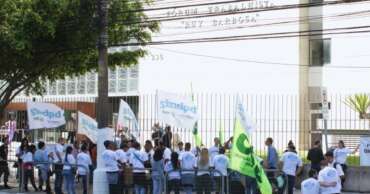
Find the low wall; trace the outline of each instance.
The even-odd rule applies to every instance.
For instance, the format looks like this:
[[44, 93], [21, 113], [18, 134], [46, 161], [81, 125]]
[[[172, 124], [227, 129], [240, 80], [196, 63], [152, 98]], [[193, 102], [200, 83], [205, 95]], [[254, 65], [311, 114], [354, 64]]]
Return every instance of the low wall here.
[[[370, 193], [370, 167], [348, 167], [347, 171], [346, 180], [346, 181], [344, 185], [343, 191], [354, 192], [366, 193]], [[303, 175], [299, 176], [297, 182], [297, 188], [300, 188], [300, 185], [302, 181], [308, 177], [308, 172], [310, 168], [310, 165], [305, 165]]]

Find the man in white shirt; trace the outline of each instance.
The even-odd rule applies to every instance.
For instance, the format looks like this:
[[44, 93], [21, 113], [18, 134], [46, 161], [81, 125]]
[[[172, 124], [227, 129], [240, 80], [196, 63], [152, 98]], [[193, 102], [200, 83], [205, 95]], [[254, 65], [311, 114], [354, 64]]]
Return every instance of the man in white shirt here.
[[87, 147], [86, 145], [82, 145], [81, 147], [81, 151], [77, 156], [78, 171], [78, 175], [82, 178], [83, 190], [83, 194], [87, 194], [87, 176], [90, 172], [89, 171], [89, 166], [93, 165], [92, 164], [91, 158], [89, 154], [88, 153]]
[[164, 150], [163, 157], [165, 163], [168, 163], [166, 162], [170, 161], [172, 152], [168, 147], [165, 147], [165, 145], [163, 141], [159, 141], [159, 145], [160, 149], [163, 149]]
[[106, 170], [109, 187], [110, 194], [112, 194], [114, 193], [119, 189], [118, 184], [118, 174], [119, 170], [118, 165], [118, 159], [117, 155], [114, 150], [115, 149], [114, 142], [108, 140], [104, 142], [104, 145], [106, 149], [102, 154], [102, 159], [104, 162], [105, 168]]
[[302, 161], [299, 156], [295, 153], [295, 149], [294, 145], [290, 145], [288, 148], [288, 151], [283, 154], [280, 160], [282, 168], [282, 171], [287, 175], [288, 181], [288, 194], [293, 194], [294, 190], [296, 176], [302, 171], [302, 167], [303, 165]]
[[127, 143], [121, 143], [120, 147], [121, 148], [116, 151], [116, 152], [118, 159], [120, 162], [120, 163], [124, 164], [128, 164], [129, 159], [128, 154], [128, 152], [127, 154], [129, 148], [128, 147]]
[[63, 166], [64, 153], [64, 149], [65, 139], [62, 137], [60, 137], [57, 144], [55, 145], [54, 160], [55, 164], [54, 165], [55, 175], [55, 179], [54, 186], [55, 194], [63, 194], [62, 192], [63, 178], [62, 174]]
[[209, 148], [209, 153], [211, 164], [212, 166], [212, 162], [215, 156], [219, 154], [220, 142], [219, 138], [215, 137], [217, 138], [214, 138], [214, 145]]
[[182, 141], [181, 140], [178, 144], [178, 148], [176, 152], [179, 154], [177, 155], [180, 155], [185, 152], [183, 146], [184, 148], [184, 145]]
[[317, 179], [317, 175], [318, 177], [317, 171], [313, 169], [312, 168], [309, 172], [309, 178], [305, 180], [301, 183], [301, 190], [302, 194], [320, 194], [320, 184], [318, 180]]
[[132, 164], [133, 170], [133, 178], [135, 193], [137, 194], [141, 194], [145, 193], [146, 183], [147, 185], [146, 178], [146, 172], [144, 164], [149, 160], [148, 155], [143, 151], [141, 151], [141, 148], [140, 143], [136, 142], [134, 144], [135, 151], [131, 154], [130, 159], [130, 163]]
[[194, 168], [196, 165], [196, 158], [192, 152], [191, 151], [191, 145], [190, 143], [186, 143], [185, 146], [185, 152], [182, 154], [180, 156], [181, 169], [183, 170], [181, 180], [182, 178], [182, 184], [184, 185], [184, 189], [186, 193], [187, 194], [192, 194], [192, 190], [194, 186], [194, 182], [195, 176]]
[[215, 156], [214, 157], [212, 162], [213, 166], [216, 171], [214, 174], [215, 178], [216, 187], [216, 191], [220, 191], [221, 189], [222, 181], [226, 184], [227, 171], [229, 164], [229, 160], [227, 156], [225, 154], [225, 150], [222, 146], [220, 149], [219, 147], [219, 154]]
[[325, 161], [327, 165], [326, 167], [319, 172], [318, 181], [319, 179], [321, 194], [332, 194], [341, 193], [341, 181], [340, 177], [345, 175], [344, 174], [341, 165], [338, 163], [334, 163], [334, 156], [333, 152], [327, 152], [325, 155]]

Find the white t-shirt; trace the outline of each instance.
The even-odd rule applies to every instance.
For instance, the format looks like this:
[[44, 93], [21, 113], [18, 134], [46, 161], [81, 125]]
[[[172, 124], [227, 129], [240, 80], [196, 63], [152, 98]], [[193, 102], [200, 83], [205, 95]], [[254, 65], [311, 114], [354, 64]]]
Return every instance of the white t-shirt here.
[[[180, 155], [181, 167], [182, 170], [193, 170], [196, 165], [197, 161], [196, 162], [196, 158], [193, 153], [192, 153], [188, 151], [185, 152], [181, 155]], [[183, 174], [189, 173], [193, 173], [191, 172], [183, 172]]]
[[175, 171], [174, 170], [173, 166], [171, 162], [167, 162], [164, 168], [164, 171], [169, 174], [168, 175], [169, 180], [177, 179], [181, 179], [179, 170]]
[[[215, 156], [212, 163], [213, 163], [215, 170], [220, 171], [222, 176], [227, 176], [227, 169], [229, 164], [229, 160], [228, 157], [223, 154], [219, 154]], [[217, 172], [213, 175], [216, 176], [220, 176], [220, 173]]]
[[336, 169], [338, 174], [338, 176], [344, 176], [344, 172], [341, 165], [339, 164], [337, 164], [334, 168], [334, 163], [329, 163], [328, 166]]
[[182, 151], [178, 150], [175, 152], [177, 152], [179, 156], [186, 151], [182, 150], [180, 150]]
[[[142, 169], [146, 168], [144, 166], [144, 162], [147, 161], [148, 161], [148, 157], [147, 153], [146, 153], [142, 151], [137, 150], [131, 154], [130, 158], [130, 162], [132, 165], [134, 169], [133, 168], [133, 172], [144, 172], [146, 171]], [[141, 169], [143, 170], [140, 170]]]
[[[92, 165], [92, 163], [90, 155], [86, 153], [82, 152], [77, 155], [77, 164], [79, 165], [78, 168], [78, 174], [81, 175], [87, 175], [87, 172], [89, 168], [89, 165]], [[85, 167], [82, 167], [83, 165]], [[81, 164], [82, 166], [80, 166]]]
[[33, 154], [30, 152], [26, 152], [28, 153], [23, 154], [21, 158], [22, 158], [23, 163], [26, 163], [31, 162], [32, 164], [33, 160]]
[[301, 190], [302, 194], [319, 194], [320, 192], [320, 186], [319, 181], [313, 178], [308, 178], [310, 179], [307, 179], [301, 183]]
[[70, 170], [72, 166], [76, 164], [76, 161], [73, 155], [72, 154], [68, 154], [67, 156], [67, 160], [66, 162], [64, 158], [63, 161], [64, 164], [70, 164], [68, 165], [63, 165], [63, 170]]
[[[60, 144], [56, 144], [55, 147], [54, 162], [59, 162], [63, 162], [65, 155], [64, 150], [64, 146]], [[61, 158], [61, 161], [60, 161], [58, 157], [58, 152]]]
[[119, 171], [118, 164], [117, 160], [118, 160], [117, 154], [114, 151], [110, 150], [105, 150], [102, 154], [102, 158], [105, 164], [106, 171], [109, 172], [115, 172]]
[[295, 176], [296, 176], [296, 173], [297, 167], [301, 167], [303, 165], [302, 161], [299, 156], [295, 153], [291, 152], [285, 152], [282, 156], [280, 160], [282, 163], [283, 161], [283, 172], [288, 175]]
[[219, 147], [215, 146], [211, 146], [213, 147], [210, 147], [208, 151], [209, 153], [211, 163], [212, 167], [214, 165], [212, 163], [215, 156], [218, 155], [219, 151]]
[[318, 177], [319, 182], [328, 183], [336, 182], [337, 183], [336, 186], [332, 187], [320, 187], [321, 193], [322, 194], [326, 194], [341, 193], [341, 181], [336, 169], [331, 167], [326, 167], [320, 171]]
[[171, 159], [171, 155], [172, 153], [170, 149], [166, 147], [164, 151], [163, 159], [166, 160], [170, 160]]
[[341, 164], [345, 164], [347, 159], [348, 155], [352, 153], [352, 151], [348, 148], [336, 148], [334, 151], [334, 158], [336, 162]]
[[120, 149], [116, 151], [117, 156], [119, 161], [122, 163], [128, 163], [129, 158], [127, 152], [123, 151], [125, 150]]

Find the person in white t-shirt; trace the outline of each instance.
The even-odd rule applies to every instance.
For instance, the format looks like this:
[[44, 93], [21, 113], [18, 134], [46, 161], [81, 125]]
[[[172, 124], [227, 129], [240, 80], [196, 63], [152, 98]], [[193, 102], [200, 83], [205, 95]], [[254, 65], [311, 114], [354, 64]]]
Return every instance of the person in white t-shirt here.
[[63, 170], [63, 174], [65, 186], [65, 190], [66, 190], [68, 194], [75, 194], [75, 175], [73, 171], [73, 168], [74, 170], [76, 164], [76, 160], [73, 155], [73, 150], [72, 146], [68, 146], [66, 149], [66, 152], [65, 157], [63, 161], [64, 163]]
[[181, 177], [185, 192], [187, 193], [185, 194], [191, 194], [194, 186], [194, 177], [195, 179], [194, 169], [196, 166], [196, 158], [192, 152], [191, 151], [191, 145], [190, 143], [186, 143], [185, 146], [185, 151], [184, 153], [180, 155], [180, 159], [181, 169], [184, 171], [181, 173]]
[[294, 190], [296, 176], [299, 175], [302, 170], [303, 163], [299, 156], [295, 153], [295, 149], [294, 145], [289, 145], [288, 150], [288, 151], [283, 154], [280, 160], [282, 168], [282, 171], [286, 174], [288, 181], [288, 194], [293, 194]]
[[[359, 144], [357, 147], [354, 151], [351, 150], [345, 146], [344, 141], [340, 140], [338, 143], [338, 147], [334, 150], [333, 154], [334, 156], [334, 160], [335, 162], [340, 164], [343, 170], [344, 174], [346, 174], [347, 168], [347, 164], [346, 164], [348, 156], [351, 154], [355, 154], [359, 149]], [[344, 176], [340, 179], [342, 179], [342, 186], [345, 181], [345, 176]]]
[[219, 154], [214, 157], [213, 160], [212, 164], [216, 172], [214, 173], [216, 186], [216, 191], [220, 191], [221, 189], [222, 182], [223, 180], [225, 184], [226, 183], [227, 171], [229, 164], [229, 160], [227, 156], [225, 154], [225, 150], [222, 146], [220, 149], [219, 147]]
[[135, 151], [131, 154], [130, 159], [130, 164], [132, 164], [133, 170], [133, 179], [135, 190], [135, 194], [145, 194], [147, 181], [146, 180], [146, 172], [144, 164], [149, 160], [148, 155], [143, 151], [141, 151], [141, 148], [140, 143], [136, 142], [134, 144]]
[[214, 145], [209, 148], [209, 152], [210, 160], [211, 164], [213, 162], [213, 158], [217, 155], [219, 154], [220, 142], [219, 138], [215, 137], [217, 138], [214, 138]]
[[107, 174], [107, 178], [109, 186], [109, 189], [110, 193], [113, 193], [118, 187], [117, 183], [118, 185], [119, 166], [119, 162], [117, 155], [115, 151], [115, 147], [114, 142], [108, 140], [104, 142], [105, 150], [102, 154], [102, 159], [104, 162], [105, 169]]
[[83, 194], [87, 194], [88, 174], [90, 173], [89, 170], [90, 168], [88, 167], [92, 165], [92, 161], [90, 156], [88, 153], [87, 147], [86, 145], [82, 145], [81, 148], [81, 152], [77, 155], [78, 173], [79, 177], [83, 178], [82, 179], [83, 189]]
[[123, 143], [125, 142], [121, 143], [120, 147], [121, 148], [116, 151], [116, 152], [118, 159], [120, 162], [120, 163], [124, 164], [128, 164], [129, 161], [128, 150], [129, 149], [127, 143]]
[[174, 191], [175, 194], [180, 194], [181, 181], [180, 168], [179, 155], [177, 152], [173, 152], [171, 155], [171, 160], [165, 164], [165, 166], [164, 170], [168, 175], [167, 189], [166, 193], [171, 193], [169, 192]]
[[36, 187], [34, 175], [33, 163], [34, 161], [33, 156], [36, 150], [36, 148], [34, 145], [30, 145], [29, 147], [28, 145], [27, 151], [22, 157], [22, 161], [23, 161], [22, 165], [24, 172], [24, 188], [27, 193], [28, 189], [28, 179], [30, 179], [32, 185], [36, 192], [37, 191], [38, 191], [37, 187]]
[[328, 151], [325, 155], [325, 162], [327, 166], [319, 172], [318, 181], [319, 179], [320, 186], [320, 190], [321, 194], [334, 194], [341, 193], [341, 187], [342, 189], [341, 183], [341, 179], [340, 177], [344, 175], [343, 171], [340, 164], [334, 162], [333, 152]]
[[170, 162], [171, 156], [172, 151], [167, 147], [165, 147], [165, 145], [163, 141], [159, 141], [159, 148], [163, 150], [164, 150], [163, 158], [165, 163], [167, 163], [169, 160]]
[[63, 194], [62, 190], [63, 180], [63, 174], [62, 176], [63, 166], [64, 151], [65, 139], [62, 137], [61, 136], [58, 140], [58, 142], [55, 146], [54, 155], [54, 169], [55, 175], [54, 188], [55, 194]]
[[317, 179], [318, 174], [316, 170], [312, 169], [309, 172], [309, 178], [305, 180], [301, 183], [301, 190], [302, 194], [320, 194], [320, 184], [318, 180]]
[[179, 155], [181, 155], [184, 151], [185, 153], [184, 149], [184, 145], [182, 141], [181, 140], [178, 144], [178, 147], [176, 151], [178, 154]]

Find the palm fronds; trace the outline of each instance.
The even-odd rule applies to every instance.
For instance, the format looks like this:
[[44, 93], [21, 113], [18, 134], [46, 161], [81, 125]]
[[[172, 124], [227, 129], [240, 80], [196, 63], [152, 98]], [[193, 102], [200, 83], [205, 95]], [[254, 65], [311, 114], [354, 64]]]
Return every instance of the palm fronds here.
[[370, 97], [366, 94], [356, 94], [352, 96], [350, 96], [346, 99], [345, 104], [360, 114], [360, 118], [363, 119], [366, 117], [368, 109], [370, 108]]

